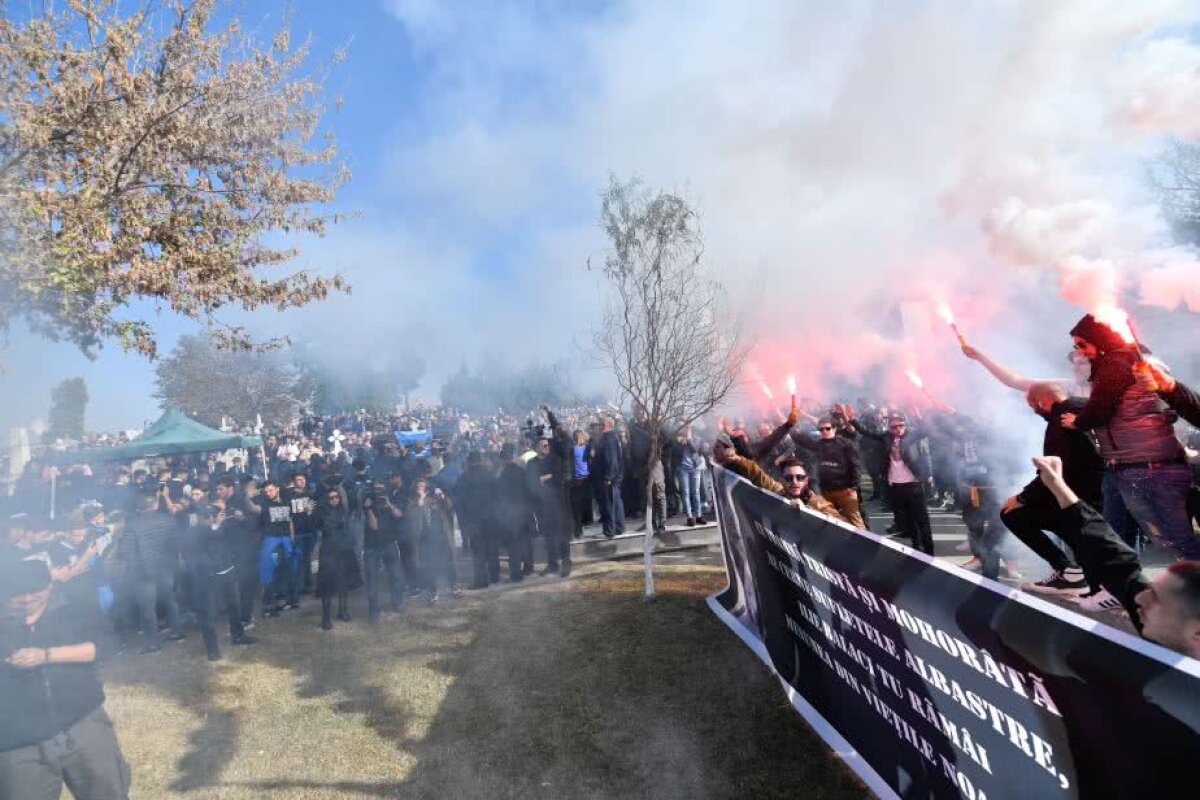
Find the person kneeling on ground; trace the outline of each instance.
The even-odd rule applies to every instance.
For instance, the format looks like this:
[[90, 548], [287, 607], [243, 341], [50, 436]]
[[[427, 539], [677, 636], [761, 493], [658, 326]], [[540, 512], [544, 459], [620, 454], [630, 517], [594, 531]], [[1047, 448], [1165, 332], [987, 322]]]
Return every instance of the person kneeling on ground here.
[[4, 709], [0, 716], [0, 797], [27, 800], [58, 800], [64, 781], [75, 798], [127, 798], [131, 774], [120, 749], [112, 723], [103, 709], [104, 693], [96, 666], [97, 650], [93, 631], [79, 630], [79, 609], [66, 605], [50, 609], [52, 582], [47, 562], [39, 559], [13, 560], [0, 564], [0, 585], [3, 597], [0, 622], [0, 698], [4, 698]]
[[1167, 648], [1194, 658], [1200, 658], [1200, 560], [1178, 560], [1152, 582], [1144, 575], [1136, 554], [1116, 533], [1093, 508], [1079, 499], [1063, 478], [1061, 459], [1054, 457], [1037, 457], [1032, 460], [1043, 483], [1054, 496], [1062, 510], [1063, 525], [1073, 536], [1078, 556], [1087, 563], [1094, 564], [1096, 575], [1102, 585], [1122, 602], [1143, 637]]

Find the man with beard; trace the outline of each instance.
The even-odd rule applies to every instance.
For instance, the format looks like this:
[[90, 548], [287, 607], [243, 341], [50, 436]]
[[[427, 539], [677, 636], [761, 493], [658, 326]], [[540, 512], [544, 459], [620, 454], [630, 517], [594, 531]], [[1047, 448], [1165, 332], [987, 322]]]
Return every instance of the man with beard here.
[[[1089, 313], [1071, 331], [1075, 349], [1092, 363], [1091, 396], [1079, 413], [1065, 412], [1061, 418], [1064, 428], [1096, 432], [1101, 456], [1108, 466], [1104, 479], [1105, 518], [1115, 529], [1123, 523], [1123, 515], [1118, 515], [1121, 503], [1147, 534], [1158, 537], [1183, 559], [1200, 559], [1200, 537], [1195, 536], [1187, 509], [1187, 495], [1192, 481], [1182, 443], [1176, 437], [1173, 427], [1176, 416], [1163, 399], [1138, 383], [1133, 366], [1142, 358], [1134, 345], [1127, 344], [1120, 335]], [[1136, 540], [1127, 542], [1134, 547]]]
[[[1069, 555], [1046, 535], [1046, 531], [1054, 533], [1075, 551], [1075, 542], [1062, 522], [1059, 505], [1042, 481], [1034, 478], [1021, 492], [1005, 501], [1000, 519], [1015, 536], [1049, 564], [1053, 572], [1046, 580], [1021, 585], [1021, 589], [1037, 593], [1079, 597], [1090, 590], [1093, 594], [1101, 590], [1093, 575], [1089, 581], [1074, 557]], [[1083, 398], [1069, 398], [1061, 385], [1048, 382], [1038, 382], [1031, 385], [1027, 393], [1027, 400], [1031, 410], [1047, 421], [1042, 456], [1060, 458], [1064, 478], [1073, 491], [1095, 509], [1103, 508], [1102, 484], [1104, 468], [1094, 437], [1088, 433], [1064, 428], [1061, 423], [1062, 414], [1080, 410], [1086, 402]]]
[[782, 496], [795, 508], [805, 507], [842, 521], [847, 521], [833, 504], [812, 490], [809, 484], [809, 477], [803, 462], [795, 458], [786, 458], [780, 464], [783, 486]]
[[293, 580], [299, 584], [297, 591], [302, 594], [308, 594], [312, 589], [312, 558], [317, 539], [316, 501], [308, 487], [307, 476], [301, 472], [295, 472], [291, 478], [291, 485], [283, 489], [281, 493], [289, 505], [295, 530], [296, 558], [296, 572]]

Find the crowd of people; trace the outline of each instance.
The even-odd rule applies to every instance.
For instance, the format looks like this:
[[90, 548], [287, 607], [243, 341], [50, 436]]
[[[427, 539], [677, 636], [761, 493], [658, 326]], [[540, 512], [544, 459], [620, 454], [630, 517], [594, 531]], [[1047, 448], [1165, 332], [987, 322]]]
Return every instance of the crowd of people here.
[[[0, 563], [6, 614], [0, 632], [0, 694], [29, 706], [0, 722], [0, 791], [49, 771], [69, 780], [76, 749], [112, 749], [94, 667], [98, 652], [130, 650], [149, 656], [197, 631], [209, 659], [222, 658], [218, 619], [224, 614], [230, 646], [253, 646], [276, 618], [315, 597], [323, 630], [352, 621], [350, 595], [365, 587], [367, 623], [376, 624], [416, 599], [431, 605], [504, 580], [517, 583], [536, 573], [570, 576], [572, 538], [621, 535], [644, 508], [643, 530], [659, 535], [673, 516], [693, 526], [712, 518], [714, 463], [785, 499], [858, 529], [873, 529], [865, 500], [876, 500], [895, 515], [892, 525], [879, 533], [908, 539], [916, 550], [934, 555], [930, 508], [962, 513], [974, 567], [989, 579], [1015, 578], [1008, 563], [1016, 540], [1045, 562], [1048, 575], [1020, 588], [1075, 599], [1084, 610], [1124, 609], [1139, 632], [1163, 645], [1200, 658], [1200, 544], [1194, 437], [1179, 421], [1200, 427], [1200, 398], [1162, 365], [1089, 315], [1072, 331], [1074, 375], [1059, 381], [1018, 376], [965, 342], [962, 351], [1010, 388], [1024, 392], [1031, 411], [1046, 422], [1044, 450], [1033, 459], [1038, 474], [1014, 495], [1007, 493], [1034, 454], [1015, 453], [996, 431], [927, 394], [919, 405], [801, 401], [750, 433], [743, 419], [704, 421], [661, 435], [661, 457], [652, 461], [653, 434], [642, 411], [625, 420], [615, 409], [577, 408], [471, 418], [449, 409], [311, 416], [263, 437], [262, 450], [200, 453], [109, 464], [101, 460], [60, 469], [34, 458], [12, 490]], [[1173, 551], [1180, 560], [1153, 582], [1142, 571], [1138, 554], [1148, 538]], [[106, 769], [73, 778], [114, 786], [129, 777], [116, 750]], [[20, 759], [64, 736], [53, 761]], [[470, 558], [469, 584], [460, 583], [460, 559]], [[31, 717], [47, 721], [39, 727], [13, 723]], [[538, 571], [534, 541], [544, 543]]]

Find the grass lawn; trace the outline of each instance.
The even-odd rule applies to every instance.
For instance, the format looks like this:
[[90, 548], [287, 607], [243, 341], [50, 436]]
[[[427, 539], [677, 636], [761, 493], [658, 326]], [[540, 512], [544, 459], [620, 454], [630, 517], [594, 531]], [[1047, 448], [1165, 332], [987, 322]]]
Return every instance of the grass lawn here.
[[259, 623], [256, 648], [226, 648], [226, 661], [207, 663], [198, 634], [156, 656], [122, 655], [105, 667], [108, 708], [133, 771], [135, 798], [619, 798], [642, 797], [683, 798], [858, 798], [870, 795], [793, 711], [775, 679], [708, 609], [703, 599], [724, 584], [724, 570], [708, 566], [664, 566], [657, 571], [660, 597], [644, 603], [637, 564], [606, 563], [581, 567], [570, 581], [544, 578], [476, 593], [436, 608], [412, 602], [401, 617], [367, 627], [362, 592], [351, 598], [355, 621], [323, 634], [317, 627], [319, 610], [311, 598], [300, 612]]

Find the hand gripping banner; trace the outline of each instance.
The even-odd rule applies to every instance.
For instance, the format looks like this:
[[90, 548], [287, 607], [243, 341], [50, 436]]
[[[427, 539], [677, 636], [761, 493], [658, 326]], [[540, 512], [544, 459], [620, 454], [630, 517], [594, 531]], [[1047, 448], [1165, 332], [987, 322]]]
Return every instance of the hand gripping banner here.
[[797, 710], [879, 796], [912, 798], [1115, 798], [1191, 796], [1200, 788], [1200, 663], [1011, 588], [934, 560], [910, 548], [790, 505], [717, 467], [714, 482], [729, 587], [709, 599], [711, 608], [776, 674]]

